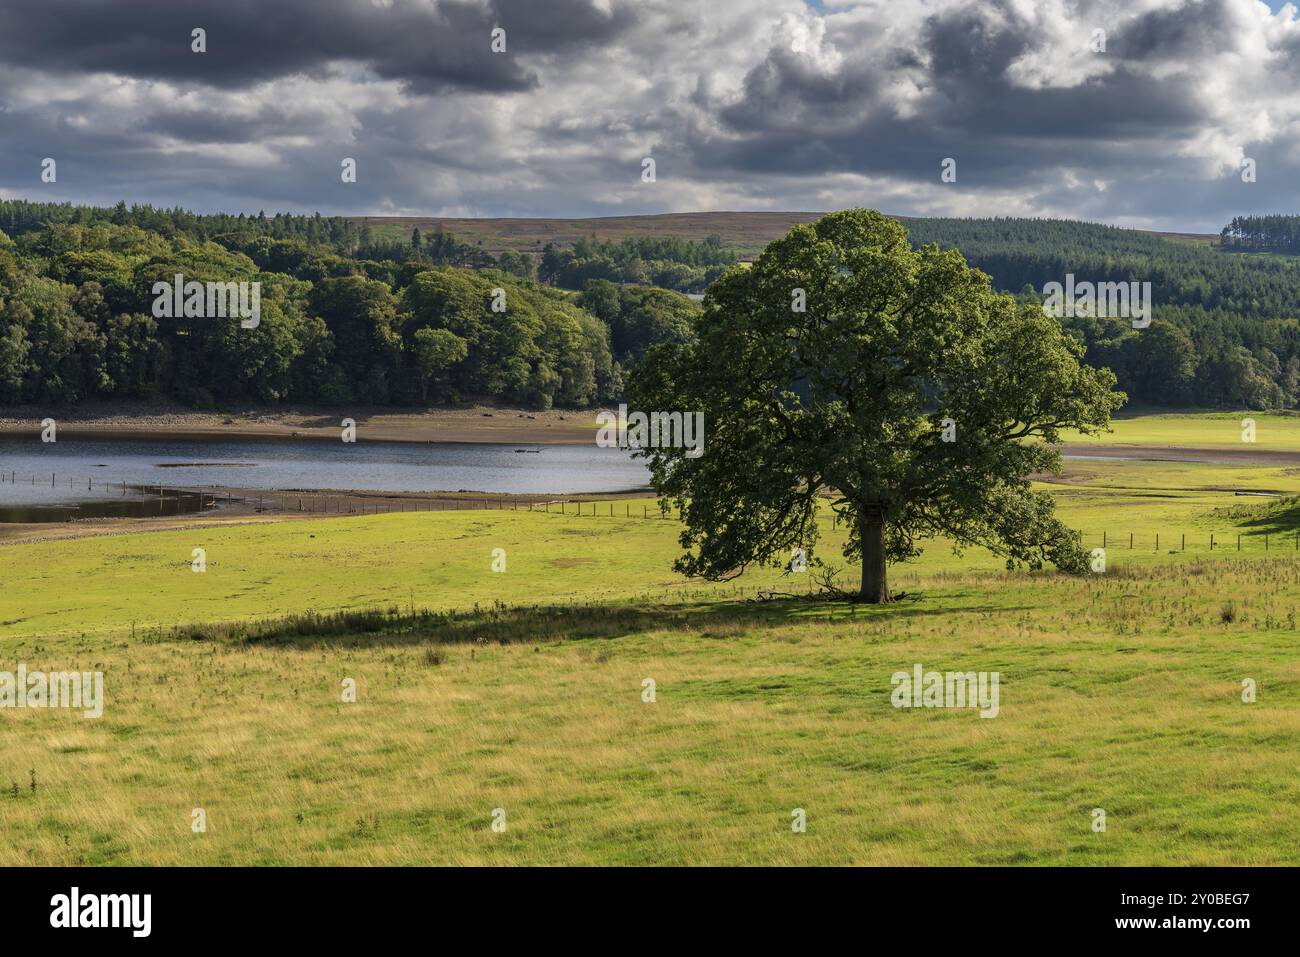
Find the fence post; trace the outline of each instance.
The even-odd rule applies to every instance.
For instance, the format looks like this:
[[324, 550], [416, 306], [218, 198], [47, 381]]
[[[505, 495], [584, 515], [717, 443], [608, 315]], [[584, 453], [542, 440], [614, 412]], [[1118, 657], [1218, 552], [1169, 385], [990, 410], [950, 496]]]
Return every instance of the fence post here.
[[1214, 538], [1214, 534], [1212, 532], [1210, 535], [1210, 550], [1213, 551], [1215, 546]]
[[1157, 532], [1155, 536], [1155, 551], [1159, 552], [1159, 533]]

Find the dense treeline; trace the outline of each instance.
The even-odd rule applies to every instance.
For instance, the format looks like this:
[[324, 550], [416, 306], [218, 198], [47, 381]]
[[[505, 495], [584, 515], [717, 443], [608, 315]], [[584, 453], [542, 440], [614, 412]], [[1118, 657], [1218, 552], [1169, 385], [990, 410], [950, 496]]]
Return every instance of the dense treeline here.
[[1225, 249], [1300, 254], [1300, 216], [1274, 214], [1262, 216], [1246, 216], [1236, 217], [1221, 231], [1221, 244]]
[[673, 237], [645, 237], [603, 242], [592, 239], [578, 239], [572, 247], [546, 246], [540, 263], [540, 275], [543, 280], [569, 289], [581, 289], [591, 280], [650, 285], [678, 291], [700, 293], [738, 260], [736, 254], [724, 248], [717, 236], [698, 242]]
[[54, 225], [129, 225], [168, 237], [180, 235], [203, 241], [226, 235], [268, 236], [273, 239], [298, 239], [313, 244], [328, 244], [340, 253], [348, 253], [370, 242], [370, 228], [343, 217], [300, 216], [282, 213], [268, 218], [264, 212], [254, 216], [223, 214], [195, 214], [180, 208], [161, 209], [146, 205], [127, 206], [123, 201], [111, 208], [35, 202], [23, 200], [0, 200], [0, 229], [13, 238]]
[[132, 226], [167, 237], [183, 236], [198, 241], [213, 241], [248, 254], [262, 265], [274, 250], [306, 256], [302, 250], [359, 260], [404, 262], [414, 260], [481, 269], [496, 267], [522, 278], [537, 279], [577, 291], [593, 278], [629, 284], [645, 284], [687, 292], [700, 292], [738, 259], [735, 253], [724, 248], [716, 236], [697, 243], [677, 237], [646, 237], [604, 242], [593, 239], [578, 239], [570, 248], [547, 244], [541, 257], [508, 249], [497, 257], [444, 231], [422, 233], [414, 228], [409, 241], [376, 235], [370, 226], [347, 218], [288, 214], [195, 214], [180, 208], [164, 209], [120, 202], [112, 209], [14, 200], [0, 200], [0, 230], [15, 238], [51, 225], [109, 225]]
[[578, 301], [582, 306], [605, 322], [611, 333], [611, 343], [616, 359], [625, 368], [630, 368], [638, 363], [649, 346], [661, 342], [684, 344], [694, 337], [694, 324], [700, 313], [700, 307], [688, 299], [671, 291], [643, 286], [623, 286], [604, 280], [597, 279], [588, 281]]
[[[494, 260], [441, 232], [400, 244], [375, 243], [349, 220], [314, 217], [198, 217], [182, 211], [43, 206], [15, 201], [0, 203], [0, 222], [13, 225], [14, 239], [0, 231], [0, 403], [70, 403], [94, 397], [166, 397], [199, 406], [242, 400], [328, 404], [407, 404], [489, 398], [538, 407], [583, 406], [619, 397], [624, 363], [634, 359], [660, 327], [687, 334], [698, 306], [681, 296], [660, 290], [597, 295], [600, 313], [584, 308], [579, 297], [536, 283], [524, 258]], [[155, 316], [153, 286], [180, 273], [187, 282], [260, 283], [260, 320], [255, 328], [242, 328], [238, 317]], [[680, 319], [676, 324], [656, 318], [660, 310]], [[617, 360], [610, 339], [620, 344]]]
[[1292, 408], [1300, 402], [1300, 262], [1291, 258], [1228, 255], [1208, 246], [1102, 225], [1054, 219], [904, 219], [913, 244], [935, 243], [959, 249], [971, 263], [992, 276], [997, 287], [1040, 299], [1046, 282], [1064, 282], [1067, 272], [1082, 282], [1152, 282], [1153, 322], [1147, 329], [1133, 329], [1126, 319], [1065, 318], [1062, 324], [1085, 344], [1089, 364], [1110, 367], [1119, 377], [1119, 386], [1136, 401], [1173, 406], [1186, 404], [1259, 408]]
[[[163, 396], [202, 406], [233, 400], [406, 404], [484, 397], [544, 407], [553, 403], [580, 406], [618, 397], [626, 370], [655, 342], [690, 337], [699, 306], [670, 289], [701, 290], [737, 259], [716, 237], [702, 242], [656, 237], [547, 247], [541, 257], [507, 251], [498, 258], [441, 230], [396, 241], [344, 217], [205, 214], [121, 204], [107, 209], [6, 199], [0, 210], [0, 402], [73, 402], [90, 397]], [[1286, 256], [1229, 255], [1210, 247], [1097, 224], [1040, 219], [905, 219], [912, 241], [957, 248], [1001, 288], [1040, 299], [1046, 282], [1151, 282], [1154, 322], [1138, 330], [1126, 319], [1075, 317], [1062, 322], [1086, 346], [1088, 363], [1112, 368], [1130, 397], [1146, 403], [1289, 408], [1300, 404], [1300, 261]], [[179, 272], [191, 280], [262, 283], [262, 321], [256, 330], [241, 329], [237, 321], [154, 317], [152, 285]], [[1236, 218], [1231, 247], [1286, 251], [1300, 216]], [[505, 291], [506, 311], [492, 311], [495, 289]]]

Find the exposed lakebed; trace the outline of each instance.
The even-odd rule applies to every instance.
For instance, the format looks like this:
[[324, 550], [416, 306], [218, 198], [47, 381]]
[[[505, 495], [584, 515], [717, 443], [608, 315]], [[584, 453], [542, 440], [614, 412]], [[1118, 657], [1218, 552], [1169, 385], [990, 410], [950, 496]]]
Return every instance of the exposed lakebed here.
[[[625, 451], [592, 446], [465, 443], [331, 442], [319, 440], [253, 439], [240, 440], [92, 439], [61, 438], [55, 443], [43, 443], [37, 438], [0, 437], [0, 511], [20, 510], [26, 517], [0, 517], [3, 521], [39, 521], [31, 510], [79, 508], [81, 516], [165, 514], [199, 510], [199, 503], [171, 493], [171, 489], [235, 488], [261, 490], [344, 490], [403, 492], [444, 492], [471, 491], [495, 494], [590, 494], [646, 488], [649, 471]], [[150, 486], [168, 491], [154, 493], [159, 502], [130, 504], [132, 490]]]

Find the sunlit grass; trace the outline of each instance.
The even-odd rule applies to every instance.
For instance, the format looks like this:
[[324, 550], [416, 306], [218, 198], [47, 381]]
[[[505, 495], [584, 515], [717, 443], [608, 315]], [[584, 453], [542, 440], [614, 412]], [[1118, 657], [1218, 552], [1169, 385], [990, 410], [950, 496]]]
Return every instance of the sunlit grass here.
[[[98, 721], [67, 711], [0, 709], [0, 863], [81, 864], [1299, 864], [1295, 741], [1300, 740], [1300, 562], [1292, 537], [1300, 521], [1294, 502], [1234, 495], [1238, 489], [1300, 494], [1300, 478], [1283, 467], [1076, 461], [1053, 488], [1065, 519], [1094, 539], [1107, 532], [1107, 572], [1085, 577], [1002, 571], [998, 559], [975, 550], [957, 558], [936, 543], [917, 564], [891, 569], [893, 587], [915, 597], [884, 608], [744, 600], [759, 590], [803, 591], [807, 582], [767, 571], [722, 585], [683, 582], [671, 569], [678, 527], [671, 521], [513, 512], [412, 513], [137, 533], [0, 546], [0, 669], [103, 670], [107, 702]], [[928, 669], [1000, 672], [1000, 713], [892, 708], [890, 675], [918, 663]], [[206, 548], [207, 572], [190, 571], [192, 548]], [[792, 809], [806, 810], [808, 833], [791, 832]], [[191, 831], [193, 808], [207, 812], [207, 833]], [[496, 547], [507, 549], [507, 572], [490, 570]], [[1091, 830], [1093, 808], [1106, 810], [1106, 833]], [[1242, 702], [1244, 678], [1257, 683], [1258, 701]], [[341, 701], [344, 679], [356, 681], [357, 702]], [[491, 830], [494, 808], [505, 809], [506, 831]], [[655, 681], [656, 701], [642, 701], [645, 679]]]
[[[1300, 452], [1300, 415], [1256, 412], [1204, 412], [1122, 414], [1111, 421], [1112, 431], [1098, 436], [1085, 436], [1069, 431], [1063, 433], [1061, 441], [1073, 443], [1122, 444], [1217, 449], [1249, 449]], [[1253, 444], [1243, 442], [1243, 423], [1245, 419], [1253, 420], [1255, 428]]]
[[[926, 598], [885, 609], [734, 603], [499, 610], [345, 637], [117, 642], [11, 640], [10, 657], [42, 666], [101, 668], [107, 674], [108, 708], [98, 722], [59, 712], [8, 712], [0, 729], [0, 777], [6, 838], [0, 860], [6, 863], [1024, 863], [1297, 863], [1295, 740], [1300, 731], [1300, 668], [1294, 656], [1300, 561], [1202, 559], [1086, 578], [952, 574], [917, 578]], [[897, 710], [890, 706], [890, 675], [918, 662], [935, 669], [1001, 672], [1001, 714], [988, 721], [973, 711]], [[808, 814], [807, 834], [791, 833], [790, 814], [798, 806]], [[189, 830], [195, 806], [208, 813], [207, 834]], [[1258, 682], [1259, 701], [1241, 702], [1242, 678]], [[339, 700], [344, 677], [357, 682], [357, 703]], [[1095, 807], [1107, 811], [1107, 833], [1090, 831]], [[508, 815], [504, 834], [489, 827], [498, 806]], [[1229, 595], [1239, 612], [1230, 624], [1219, 613]], [[645, 678], [656, 681], [656, 702], [641, 700]]]

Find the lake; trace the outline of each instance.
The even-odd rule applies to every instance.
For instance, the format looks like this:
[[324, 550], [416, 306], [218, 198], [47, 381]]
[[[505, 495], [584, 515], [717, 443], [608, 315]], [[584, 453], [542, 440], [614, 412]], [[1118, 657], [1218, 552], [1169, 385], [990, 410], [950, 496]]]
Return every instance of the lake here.
[[[648, 469], [623, 450], [584, 446], [543, 446], [519, 444], [344, 442], [279, 439], [215, 440], [93, 439], [61, 438], [57, 443], [43, 443], [36, 438], [0, 437], [0, 468], [6, 479], [0, 486], [0, 506], [29, 505], [49, 506], [109, 497], [113, 492], [99, 487], [108, 483], [178, 487], [225, 486], [253, 489], [351, 490], [408, 492], [467, 491], [502, 494], [574, 494], [616, 492], [648, 488]], [[87, 493], [87, 481], [94, 481], [94, 491]]]

